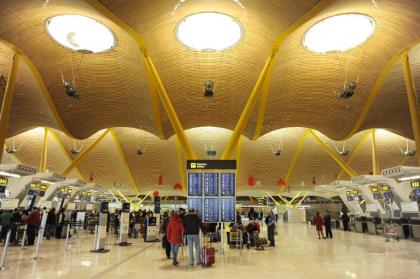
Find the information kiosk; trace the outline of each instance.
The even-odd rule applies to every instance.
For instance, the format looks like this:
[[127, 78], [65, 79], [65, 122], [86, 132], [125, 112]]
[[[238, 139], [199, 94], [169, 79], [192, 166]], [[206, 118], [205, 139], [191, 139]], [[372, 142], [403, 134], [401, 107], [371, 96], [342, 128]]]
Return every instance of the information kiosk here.
[[189, 209], [193, 207], [204, 223], [221, 223], [221, 240], [220, 253], [224, 254], [224, 223], [231, 223], [236, 221], [236, 160], [188, 160], [187, 165], [188, 175], [187, 179], [188, 197], [187, 203]]
[[129, 228], [130, 208], [130, 203], [122, 203], [122, 206], [120, 218], [119, 242], [118, 245], [123, 246], [128, 246], [132, 244], [127, 242], [128, 238]]
[[99, 219], [99, 220], [95, 236], [94, 250], [91, 250], [91, 252], [99, 253], [103, 253], [111, 251], [109, 249], [105, 249], [105, 244], [107, 232], [107, 223], [109, 211], [108, 210], [108, 202], [103, 202], [100, 204]]

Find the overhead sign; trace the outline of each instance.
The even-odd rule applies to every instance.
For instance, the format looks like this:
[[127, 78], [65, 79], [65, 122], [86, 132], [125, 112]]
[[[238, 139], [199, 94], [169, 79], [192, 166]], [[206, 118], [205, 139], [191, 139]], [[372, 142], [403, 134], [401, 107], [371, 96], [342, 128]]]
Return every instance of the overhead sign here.
[[410, 184], [412, 188], [420, 188], [420, 180], [415, 180], [417, 181], [411, 181]]
[[19, 202], [19, 200], [17, 199], [2, 199], [0, 202], [0, 208], [3, 209], [13, 209], [18, 208]]
[[237, 166], [236, 160], [187, 160], [187, 169], [190, 170], [234, 170], [238, 167]]
[[417, 213], [419, 212], [419, 208], [418, 203], [414, 201], [409, 201], [411, 202], [401, 202], [401, 211], [405, 213]]
[[0, 185], [7, 185], [8, 183], [8, 179], [6, 178], [0, 177]]
[[390, 186], [385, 184], [383, 185], [382, 186], [382, 191], [385, 192], [390, 191]]

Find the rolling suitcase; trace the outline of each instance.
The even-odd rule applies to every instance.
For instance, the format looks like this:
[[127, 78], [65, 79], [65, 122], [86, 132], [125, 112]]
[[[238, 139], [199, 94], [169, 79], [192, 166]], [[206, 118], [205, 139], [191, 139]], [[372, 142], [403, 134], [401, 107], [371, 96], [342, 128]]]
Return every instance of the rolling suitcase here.
[[[215, 262], [215, 254], [216, 252], [215, 248], [210, 245], [206, 245], [204, 242], [206, 241], [203, 242], [202, 255], [202, 263], [203, 267], [207, 267], [212, 266]], [[204, 238], [205, 240], [205, 237]]]

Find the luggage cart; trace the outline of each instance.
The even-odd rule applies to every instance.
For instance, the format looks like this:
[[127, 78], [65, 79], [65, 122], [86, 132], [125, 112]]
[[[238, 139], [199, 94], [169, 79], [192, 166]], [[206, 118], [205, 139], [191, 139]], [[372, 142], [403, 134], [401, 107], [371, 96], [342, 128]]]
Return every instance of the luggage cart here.
[[230, 248], [241, 249], [242, 247], [242, 238], [243, 240], [242, 232], [239, 230], [235, 231], [230, 232]]
[[384, 225], [384, 234], [386, 242], [389, 242], [390, 239], [393, 239], [399, 241], [400, 238], [398, 234], [398, 228], [396, 224], [389, 222]]

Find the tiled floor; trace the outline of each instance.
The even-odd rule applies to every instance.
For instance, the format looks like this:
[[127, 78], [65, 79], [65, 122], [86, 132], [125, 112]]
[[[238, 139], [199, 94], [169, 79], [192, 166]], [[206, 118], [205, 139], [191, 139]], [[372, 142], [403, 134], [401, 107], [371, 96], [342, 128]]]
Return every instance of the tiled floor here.
[[336, 231], [333, 239], [318, 240], [314, 228], [304, 224], [279, 224], [279, 232], [276, 248], [268, 248], [264, 251], [248, 250], [237, 251], [227, 248], [224, 256], [218, 254], [216, 263], [212, 268], [189, 267], [187, 256], [180, 260], [181, 264], [177, 267], [172, 266], [170, 261], [166, 259], [159, 243], [145, 243], [141, 240], [131, 240], [133, 246], [123, 247], [108, 245], [110, 252], [103, 254], [90, 253], [93, 243], [92, 239], [77, 240], [68, 251], [64, 251], [64, 240], [43, 240], [40, 252], [40, 260], [32, 261], [33, 248], [22, 250], [16, 247], [10, 247], [6, 263], [7, 269], [0, 272], [0, 278], [37, 278], [41, 279], [56, 278], [147, 278], [151, 279], [166, 278], [236, 278], [240, 279], [253, 278], [320, 278], [324, 279], [335, 278], [406, 278], [420, 278], [420, 243], [411, 241], [385, 242], [383, 237]]

